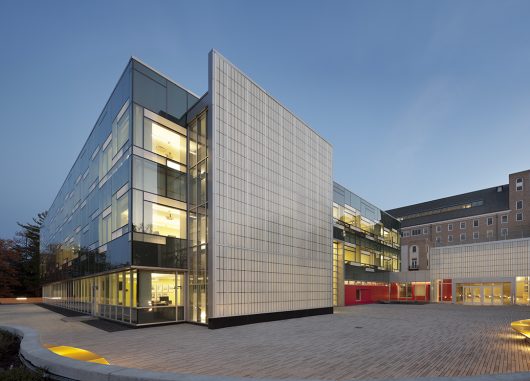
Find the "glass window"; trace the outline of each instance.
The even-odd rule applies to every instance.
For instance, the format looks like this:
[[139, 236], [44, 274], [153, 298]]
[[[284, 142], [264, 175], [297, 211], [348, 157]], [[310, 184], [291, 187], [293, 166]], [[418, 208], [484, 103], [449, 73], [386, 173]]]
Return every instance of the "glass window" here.
[[113, 199], [113, 209], [112, 207], [113, 224], [112, 229], [113, 231], [127, 224], [129, 215], [128, 210], [128, 203], [129, 197], [127, 192], [118, 199], [116, 199], [116, 195]]
[[448, 231], [452, 231], [453, 229], [453, 224], [448, 224]]
[[99, 180], [102, 180], [105, 175], [107, 174], [111, 167], [112, 163], [112, 153], [111, 144], [108, 144], [106, 148], [100, 153], [99, 166]]
[[175, 273], [157, 273], [145, 271], [139, 271], [139, 301], [140, 307], [172, 306], [174, 306], [176, 302], [175, 295]]
[[465, 229], [466, 227], [466, 222], [460, 222], [460, 229]]
[[521, 178], [517, 178], [516, 181], [516, 191], [522, 191], [523, 189], [523, 179]]
[[108, 242], [110, 241], [112, 231], [111, 220], [111, 213], [107, 214], [104, 218], [102, 213], [99, 217], [99, 245], [103, 245]]
[[474, 233], [473, 231], [473, 239], [479, 239], [479, 232], [475, 231]]
[[487, 220], [487, 225], [492, 225], [493, 223], [493, 219], [492, 217], [488, 217]]
[[501, 235], [504, 239], [505, 238], [508, 236], [508, 228], [502, 228], [501, 231]]
[[442, 228], [441, 230], [441, 226], [436, 226], [436, 232], [439, 232], [437, 233], [441, 232]]
[[460, 241], [465, 241], [466, 239], [466, 233], [461, 233], [460, 236]]
[[205, 158], [206, 158], [207, 154], [206, 149], [206, 138], [207, 134], [206, 127], [206, 113], [205, 113], [200, 116], [198, 123], [198, 134], [197, 161], [199, 162]]
[[115, 155], [123, 146], [128, 140], [129, 136], [130, 115], [129, 108], [128, 108], [120, 115], [118, 120], [114, 121], [112, 128], [113, 128], [113, 136], [112, 140], [113, 148], [113, 155]]
[[147, 118], [144, 118], [144, 148], [162, 156], [166, 157], [174, 161], [186, 164], [186, 137], [179, 134]]
[[517, 213], [516, 216], [516, 221], [523, 221], [523, 213]]
[[143, 147], [143, 116], [144, 112], [141, 106], [134, 104], [133, 127], [133, 144], [139, 147]]
[[508, 215], [503, 215], [501, 218], [501, 223], [508, 223]]
[[477, 219], [476, 218], [473, 222], [473, 226], [475, 227], [479, 227], [479, 220]]
[[186, 201], [186, 174], [178, 171], [167, 168], [167, 177], [166, 181], [167, 185], [167, 192], [166, 196], [170, 198], [179, 200]]
[[516, 203], [516, 209], [518, 210], [523, 209], [523, 202], [522, 200], [518, 200]]
[[186, 235], [186, 212], [182, 210], [177, 209], [162, 205], [144, 201], [144, 232], [148, 233], [185, 239]]
[[447, 240], [449, 241], [447, 242], [452, 242], [453, 240], [453, 236], [452, 235], [448, 235]]
[[182, 201], [186, 201], [186, 174], [145, 159], [140, 158], [135, 156], [133, 160], [133, 184], [134, 188], [141, 189], [151, 193]]

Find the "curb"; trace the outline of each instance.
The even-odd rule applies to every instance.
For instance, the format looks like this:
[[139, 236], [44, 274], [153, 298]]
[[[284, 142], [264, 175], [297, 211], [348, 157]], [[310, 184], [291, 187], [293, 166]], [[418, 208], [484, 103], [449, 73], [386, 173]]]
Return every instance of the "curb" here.
[[[68, 380], [73, 381], [277, 381], [279, 380], [242, 377], [216, 376], [175, 373], [169, 372], [160, 372], [110, 365], [103, 365], [75, 360], [57, 355], [42, 346], [39, 334], [34, 330], [28, 327], [11, 325], [0, 325], [0, 330], [4, 330], [21, 338], [19, 355], [29, 367], [41, 370], [51, 379], [64, 381]], [[429, 377], [392, 379], [391, 381], [530, 381], [530, 372], [460, 377]], [[370, 381], [390, 381], [390, 380], [375, 379]], [[296, 381], [291, 379], [281, 381]], [[301, 381], [311, 381], [309, 380], [297, 380]]]

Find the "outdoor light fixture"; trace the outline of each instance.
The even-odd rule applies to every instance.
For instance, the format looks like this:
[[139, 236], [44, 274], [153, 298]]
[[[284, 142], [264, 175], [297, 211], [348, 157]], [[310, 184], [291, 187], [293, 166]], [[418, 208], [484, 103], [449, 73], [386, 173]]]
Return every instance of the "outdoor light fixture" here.
[[60, 356], [67, 357], [76, 360], [95, 363], [109, 365], [109, 362], [104, 358], [99, 355], [89, 351], [82, 349], [69, 346], [57, 346], [46, 344], [43, 346], [52, 352]]
[[510, 327], [527, 338], [530, 338], [530, 319], [525, 319], [527, 320], [521, 320], [512, 322]]

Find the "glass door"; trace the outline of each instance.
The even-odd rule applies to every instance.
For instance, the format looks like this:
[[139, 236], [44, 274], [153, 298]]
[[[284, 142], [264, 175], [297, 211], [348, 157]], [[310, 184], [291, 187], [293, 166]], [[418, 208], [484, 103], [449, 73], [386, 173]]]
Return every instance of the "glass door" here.
[[501, 305], [503, 302], [503, 295], [502, 284], [497, 284], [492, 287], [492, 296], [493, 294], [492, 300], [492, 304], [495, 305]]
[[482, 304], [482, 287], [478, 286], [474, 286], [473, 288], [472, 286], [473, 292], [473, 304], [479, 305]]
[[483, 304], [486, 305], [492, 305], [493, 303], [493, 288], [491, 285], [487, 284], [486, 283], [483, 287], [483, 291], [484, 297]]

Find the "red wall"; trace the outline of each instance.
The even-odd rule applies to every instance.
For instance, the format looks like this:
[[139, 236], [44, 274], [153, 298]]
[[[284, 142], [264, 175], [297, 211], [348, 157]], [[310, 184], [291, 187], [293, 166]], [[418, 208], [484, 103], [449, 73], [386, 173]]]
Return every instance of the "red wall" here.
[[[370, 303], [374, 303], [383, 300], [388, 301], [389, 297], [388, 293], [389, 291], [388, 286], [379, 285], [375, 286], [365, 286], [345, 285], [345, 305], [364, 304]], [[356, 291], [359, 289], [361, 292], [361, 300], [359, 301], [356, 300]]]
[[[426, 296], [415, 296], [415, 285], [412, 285], [412, 296], [408, 298], [399, 298], [398, 287], [397, 283], [391, 283], [390, 288], [390, 296], [389, 293], [389, 287], [385, 285], [367, 286], [345, 285], [345, 305], [351, 305], [373, 303], [381, 301], [388, 301], [390, 300], [395, 301], [399, 300], [406, 301], [430, 301], [430, 284], [426, 285]], [[356, 291], [361, 289], [361, 300], [356, 300]]]

